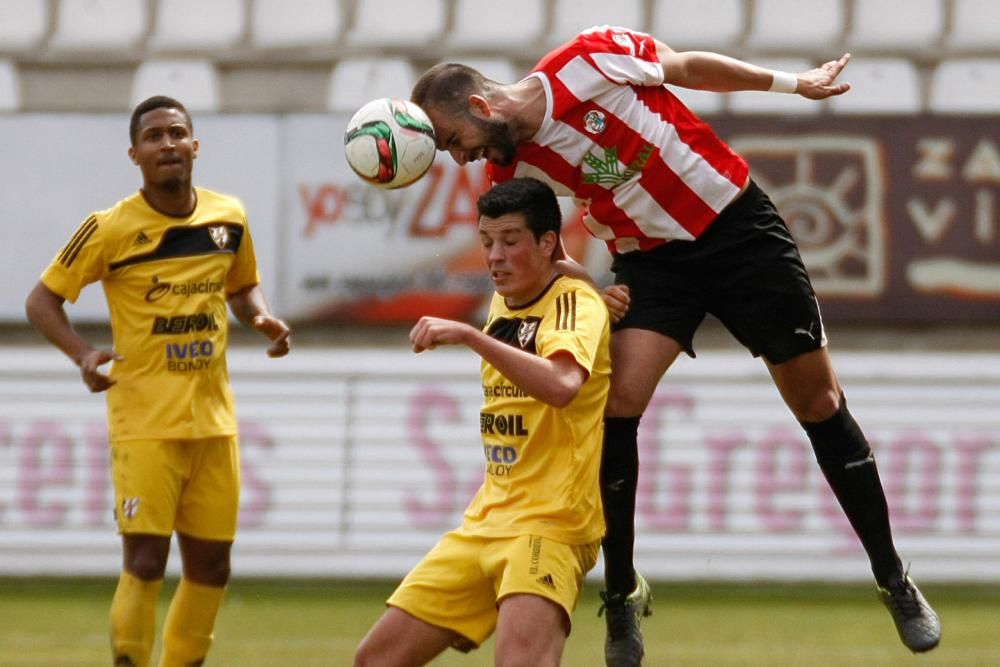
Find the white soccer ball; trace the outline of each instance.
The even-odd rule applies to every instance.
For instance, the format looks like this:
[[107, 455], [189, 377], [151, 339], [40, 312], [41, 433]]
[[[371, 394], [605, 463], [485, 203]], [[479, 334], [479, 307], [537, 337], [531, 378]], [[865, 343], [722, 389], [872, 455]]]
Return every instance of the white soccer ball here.
[[367, 182], [381, 188], [390, 189], [404, 187], [411, 184], [423, 176], [432, 165], [436, 152], [435, 138], [432, 124], [426, 113], [418, 105], [406, 100], [387, 98], [380, 98], [367, 103], [358, 110], [349, 121], [344, 137], [344, 148], [347, 161], [355, 173]]

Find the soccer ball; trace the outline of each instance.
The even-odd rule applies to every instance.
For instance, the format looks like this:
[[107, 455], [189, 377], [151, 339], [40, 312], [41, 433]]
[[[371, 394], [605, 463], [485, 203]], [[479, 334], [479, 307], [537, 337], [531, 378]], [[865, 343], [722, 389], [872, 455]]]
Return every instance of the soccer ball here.
[[391, 189], [408, 186], [424, 175], [429, 169], [435, 157], [436, 149], [433, 127], [426, 113], [414, 103], [402, 99], [380, 98], [367, 103], [358, 110], [349, 121], [344, 137], [344, 148], [347, 161], [354, 172], [367, 182], [381, 188]]

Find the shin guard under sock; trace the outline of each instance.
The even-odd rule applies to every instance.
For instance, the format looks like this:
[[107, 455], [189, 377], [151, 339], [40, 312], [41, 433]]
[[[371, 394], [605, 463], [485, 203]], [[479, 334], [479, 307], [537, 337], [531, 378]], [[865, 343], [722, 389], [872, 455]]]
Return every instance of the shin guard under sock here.
[[159, 667], [193, 667], [202, 664], [212, 642], [215, 620], [224, 595], [224, 587], [207, 586], [181, 578], [166, 617], [163, 632], [163, 650]]
[[801, 423], [810, 440], [820, 467], [823, 473], [869, 557], [873, 573], [880, 586], [902, 575], [902, 566], [893, 544], [886, 499], [874, 458], [864, 434], [847, 409], [846, 399], [841, 393], [839, 410], [821, 423]]
[[637, 434], [640, 417], [605, 418], [605, 433], [600, 472], [601, 491], [607, 531], [602, 543], [604, 557], [606, 586], [609, 593], [630, 594], [635, 586], [633, 557], [635, 500], [639, 468]]
[[163, 583], [162, 579], [151, 581], [144, 581], [123, 570], [120, 576], [110, 610], [111, 642], [114, 665], [122, 667], [148, 667], [155, 638], [156, 612], [157, 599]]

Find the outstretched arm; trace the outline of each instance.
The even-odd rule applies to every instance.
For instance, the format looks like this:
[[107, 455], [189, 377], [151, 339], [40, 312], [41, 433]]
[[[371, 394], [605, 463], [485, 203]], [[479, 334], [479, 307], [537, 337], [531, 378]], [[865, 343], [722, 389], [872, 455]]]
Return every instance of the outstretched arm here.
[[821, 99], [845, 93], [850, 89], [850, 84], [835, 81], [850, 59], [849, 53], [816, 68], [799, 73], [777, 72], [717, 53], [697, 51], [676, 52], [661, 42], [656, 42], [658, 55], [664, 71], [664, 82], [682, 87], [717, 92], [752, 91], [767, 91], [795, 93], [810, 99]]
[[564, 407], [574, 399], [587, 378], [587, 373], [569, 353], [558, 353], [548, 357], [541, 357], [522, 351], [495, 339], [467, 324], [450, 320], [425, 316], [420, 319], [410, 332], [410, 338], [415, 352], [433, 349], [439, 345], [464, 345], [475, 352], [512, 382], [532, 397], [556, 407]]
[[73, 329], [64, 308], [65, 299], [51, 290], [42, 282], [38, 282], [26, 299], [26, 314], [32, 326], [64, 353], [80, 368], [82, 380], [91, 392], [98, 393], [106, 390], [116, 382], [98, 369], [101, 365], [113, 360], [122, 360], [121, 356], [111, 349], [96, 349]]
[[262, 290], [259, 285], [253, 285], [245, 288], [227, 297], [229, 307], [237, 318], [247, 326], [264, 334], [272, 343], [266, 353], [273, 358], [285, 356], [290, 350], [290, 329], [285, 322], [271, 315]]

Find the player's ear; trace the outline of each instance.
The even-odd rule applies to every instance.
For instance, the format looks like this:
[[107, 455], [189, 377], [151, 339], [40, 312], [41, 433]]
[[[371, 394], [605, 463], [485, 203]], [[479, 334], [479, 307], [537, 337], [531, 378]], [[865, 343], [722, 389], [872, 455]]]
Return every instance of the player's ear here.
[[136, 150], [135, 146], [130, 146], [127, 151], [130, 159], [134, 164], [138, 165], [136, 154]]
[[193, 139], [192, 143], [193, 151], [193, 158], [196, 159], [198, 155], [199, 145], [200, 145], [197, 139]]
[[489, 117], [492, 113], [490, 106], [487, 100], [482, 96], [473, 94], [469, 96], [469, 104], [472, 111], [477, 111], [485, 117]]
[[557, 260], [556, 251], [559, 245], [559, 237], [555, 232], [550, 230], [543, 233], [542, 237], [539, 240], [544, 253], [548, 256], [551, 261]]

